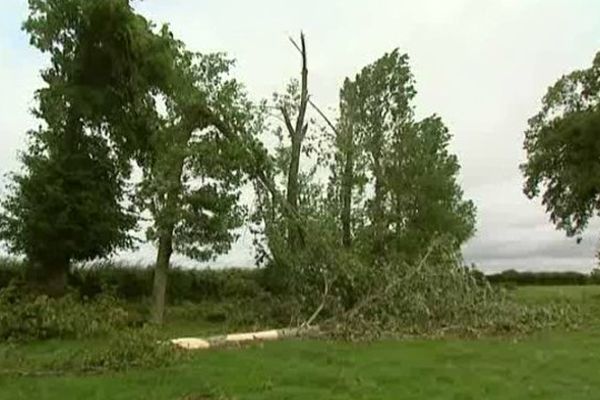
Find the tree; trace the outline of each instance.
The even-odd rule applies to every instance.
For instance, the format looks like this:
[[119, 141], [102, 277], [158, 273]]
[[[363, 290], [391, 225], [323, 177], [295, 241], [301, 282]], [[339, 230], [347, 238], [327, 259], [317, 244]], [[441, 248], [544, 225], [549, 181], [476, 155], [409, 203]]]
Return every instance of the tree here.
[[149, 151], [141, 163], [144, 177], [139, 187], [137, 199], [141, 209], [150, 211], [154, 224], [148, 232], [148, 238], [157, 241], [158, 249], [155, 268], [153, 292], [153, 322], [163, 322], [168, 270], [172, 253], [176, 251], [198, 260], [208, 260], [228, 250], [237, 236], [232, 231], [243, 223], [244, 210], [239, 205], [240, 188], [247, 178], [246, 172], [251, 161], [246, 143], [240, 142], [240, 135], [251, 136], [255, 129], [260, 129], [261, 112], [248, 101], [240, 84], [228, 76], [233, 62], [220, 54], [196, 55], [185, 50], [181, 42], [173, 41], [174, 56], [176, 63], [171, 92], [165, 97], [166, 114], [157, 120]]
[[[121, 205], [124, 194], [124, 181], [116, 166], [108, 146], [99, 138], [82, 135], [76, 128], [67, 127], [65, 132], [43, 130], [30, 133], [32, 143], [28, 152], [20, 157], [25, 171], [13, 176], [10, 193], [2, 203], [4, 213], [0, 219], [0, 236], [7, 241], [12, 252], [26, 255], [30, 263], [42, 271], [47, 292], [52, 295], [61, 295], [65, 289], [69, 267], [72, 262], [88, 260], [108, 255], [117, 249], [132, 246], [132, 241], [127, 232], [135, 226], [136, 219], [130, 211]], [[68, 150], [64, 146], [74, 146], [76, 151]], [[72, 141], [66, 140], [68, 136], [77, 136]]]
[[389, 236], [386, 245], [387, 251], [403, 259], [413, 260], [420, 256], [423, 248], [425, 248], [440, 235], [446, 236], [458, 251], [461, 244], [473, 235], [475, 223], [475, 208], [472, 202], [463, 200], [463, 192], [457, 181], [460, 166], [457, 157], [448, 151], [451, 136], [440, 117], [434, 115], [395, 132], [386, 158], [385, 175], [386, 186], [389, 191], [389, 205], [386, 211], [386, 224]]
[[[363, 172], [361, 181], [357, 175], [364, 171], [364, 161], [360, 164], [360, 156], [365, 154], [359, 147], [357, 136], [359, 132], [355, 132], [356, 114], [359, 110], [357, 87], [356, 83], [346, 79], [340, 92], [340, 118], [338, 127], [335, 131], [335, 161], [333, 165], [333, 179], [339, 178], [339, 199], [341, 203], [340, 215], [342, 235], [342, 244], [347, 248], [351, 248], [353, 236], [353, 197], [355, 186], [364, 187], [365, 176]], [[339, 170], [335, 169], [337, 165]]]
[[525, 134], [524, 148], [528, 159], [520, 166], [525, 178], [524, 192], [530, 199], [541, 195], [543, 204], [557, 228], [565, 231], [569, 237], [582, 234], [591, 218], [599, 213], [600, 207], [600, 139], [600, 54], [598, 52], [590, 68], [576, 71], [562, 77], [548, 90], [542, 101], [542, 110], [529, 121], [529, 126]]
[[[302, 63], [300, 88], [298, 93], [297, 85], [291, 84], [288, 96], [284, 96], [277, 99], [278, 105], [285, 123], [285, 127], [288, 133], [291, 144], [289, 161], [287, 175], [287, 182], [286, 199], [289, 206], [292, 211], [297, 212], [298, 208], [298, 199], [300, 191], [299, 184], [300, 159], [302, 151], [302, 146], [308, 130], [308, 124], [305, 120], [309, 98], [308, 89], [308, 81], [307, 58], [304, 33], [301, 33], [301, 41], [299, 46], [292, 42], [301, 54]], [[292, 252], [296, 252], [302, 246], [304, 241], [301, 228], [297, 227], [297, 221], [288, 217], [288, 246]], [[295, 114], [295, 123], [292, 123], [292, 114]]]
[[[31, 14], [25, 25], [33, 44], [51, 56], [52, 66], [41, 74], [48, 85], [38, 92], [39, 106], [36, 114], [48, 124], [47, 134], [37, 133], [31, 156], [24, 158], [32, 175], [15, 179], [15, 194], [5, 202], [8, 213], [2, 224], [5, 235], [15, 249], [26, 251], [31, 258], [40, 252], [25, 247], [17, 233], [25, 235], [28, 243], [45, 243], [60, 249], [54, 242], [59, 239], [80, 252], [59, 256], [69, 262], [103, 256], [117, 248], [131, 243], [127, 233], [136, 220], [123, 205], [126, 179], [130, 176], [133, 159], [142, 168], [143, 180], [135, 194], [134, 202], [140, 212], [150, 210], [154, 223], [148, 237], [159, 242], [155, 278], [155, 320], [162, 321], [167, 271], [171, 254], [175, 249], [197, 259], [206, 259], [228, 249], [234, 237], [230, 230], [240, 225], [242, 210], [237, 203], [243, 175], [240, 168], [256, 170], [263, 161], [259, 148], [249, 140], [248, 129], [260, 116], [246, 99], [241, 86], [234, 80], [226, 78], [232, 63], [221, 55], [195, 55], [187, 51], [165, 26], [156, 31], [152, 24], [132, 10], [127, 0], [70, 0], [64, 1], [30, 0]], [[69, 230], [52, 222], [58, 210], [64, 211]], [[30, 182], [56, 184], [42, 191]], [[55, 195], [56, 201], [40, 201], [49, 193]], [[35, 215], [33, 222], [24, 220]], [[45, 230], [36, 228], [41, 223]]]
[[354, 117], [353, 126], [360, 146], [364, 148], [369, 158], [367, 166], [372, 178], [374, 195], [368, 202], [368, 211], [371, 224], [369, 230], [374, 254], [380, 254], [384, 252], [383, 235], [385, 231], [385, 207], [387, 192], [385, 174], [385, 166], [386, 150], [391, 141], [391, 134], [411, 122], [413, 113], [410, 101], [414, 98], [415, 94], [413, 79], [408, 66], [408, 57], [396, 49], [367, 66], [357, 75], [356, 80], [358, 99], [354, 101], [358, 109], [353, 112]]
[[[280, 266], [288, 264], [304, 250], [306, 243], [306, 220], [314, 209], [316, 196], [320, 189], [315, 187], [314, 180], [317, 166], [314, 162], [307, 168], [301, 162], [302, 156], [309, 158], [316, 152], [316, 139], [309, 128], [311, 124], [309, 120], [307, 111], [310, 100], [308, 84], [307, 55], [305, 37], [301, 34], [299, 46], [293, 39], [289, 39], [301, 55], [301, 65], [300, 80], [292, 79], [283, 93], [274, 93], [272, 109], [276, 110], [275, 118], [281, 122], [271, 131], [277, 140], [274, 150], [273, 160], [268, 173], [274, 184], [265, 186], [261, 181], [255, 187], [258, 208], [254, 215], [255, 222], [263, 227], [256, 228], [255, 233], [266, 236], [270, 254]], [[257, 241], [261, 261], [268, 255], [264, 247]], [[281, 230], [288, 232], [284, 247], [281, 237]], [[285, 193], [284, 197], [279, 193]]]
[[353, 80], [347, 79], [340, 93], [340, 116], [335, 139], [334, 185], [339, 186], [340, 218], [343, 243], [348, 247], [353, 237], [359, 237], [360, 252], [377, 260], [401, 254], [405, 257], [415, 257], [437, 235], [450, 236], [459, 245], [471, 236], [474, 230], [474, 205], [462, 199], [463, 193], [456, 181], [459, 168], [458, 161], [447, 149], [451, 136], [439, 117], [430, 117], [415, 123], [412, 102], [416, 94], [407, 56], [396, 49], [362, 69]]
[[118, 248], [132, 245], [128, 231], [134, 227], [136, 220], [130, 210], [124, 206], [125, 182], [131, 171], [129, 156], [145, 138], [147, 115], [153, 108], [153, 95], [165, 81], [162, 72], [169, 61], [163, 58], [163, 42], [151, 34], [149, 24], [142, 18], [133, 13], [126, 0], [71, 0], [60, 2], [40, 0], [29, 0], [30, 16], [24, 25], [33, 45], [50, 56], [51, 65], [41, 73], [45, 86], [36, 92], [37, 106], [34, 113], [45, 125], [29, 133], [30, 147], [22, 159], [25, 171], [13, 176], [10, 195], [3, 201], [4, 212], [0, 221], [0, 235], [14, 252], [25, 254], [32, 263], [39, 266], [46, 273], [49, 290], [59, 295], [64, 289], [70, 263], [106, 256]]

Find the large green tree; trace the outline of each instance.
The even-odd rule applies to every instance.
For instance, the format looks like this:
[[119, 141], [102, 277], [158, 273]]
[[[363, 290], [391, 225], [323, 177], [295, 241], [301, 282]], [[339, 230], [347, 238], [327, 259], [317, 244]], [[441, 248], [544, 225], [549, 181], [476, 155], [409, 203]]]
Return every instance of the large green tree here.
[[[154, 289], [154, 320], [162, 322], [168, 268], [172, 251], [178, 251], [194, 258], [205, 260], [228, 249], [235, 236], [231, 231], [241, 223], [242, 208], [238, 206], [239, 188], [245, 178], [242, 169], [256, 177], [264, 159], [250, 131], [260, 124], [260, 115], [246, 98], [241, 85], [228, 77], [232, 63], [221, 54], [207, 55], [192, 54], [166, 27], [158, 29], [132, 9], [127, 0], [30, 0], [30, 16], [25, 25], [33, 44], [51, 57], [51, 67], [41, 73], [47, 85], [38, 92], [39, 106], [36, 113], [48, 127], [32, 134], [34, 143], [24, 161], [28, 169], [26, 175], [15, 178], [13, 195], [6, 201], [3, 234], [15, 250], [24, 251], [32, 260], [50, 252], [53, 258], [41, 262], [54, 265], [56, 257], [62, 261], [61, 271], [67, 271], [69, 262], [100, 257], [131, 243], [128, 233], [136, 220], [124, 205], [125, 181], [130, 175], [134, 160], [144, 175], [132, 198], [139, 212], [149, 211], [154, 220], [148, 236], [158, 244]], [[48, 251], [36, 250], [41, 246], [48, 246]]]
[[415, 256], [434, 238], [440, 235], [449, 236], [459, 245], [471, 236], [474, 230], [475, 213], [473, 203], [464, 200], [462, 191], [457, 182], [459, 168], [458, 159], [447, 151], [451, 136], [439, 117], [431, 117], [416, 122], [412, 102], [416, 94], [407, 56], [396, 49], [362, 69], [354, 79], [347, 79], [340, 93], [340, 115], [334, 142], [335, 155], [333, 169], [335, 192], [339, 202], [342, 241], [348, 248], [354, 237], [358, 237], [357, 246], [362, 247], [361, 252], [377, 259], [398, 255], [405, 257]]
[[49, 294], [60, 296], [64, 291], [71, 262], [89, 260], [108, 255], [118, 248], [128, 247], [133, 243], [127, 232], [135, 226], [136, 219], [131, 212], [120, 203], [124, 200], [124, 177], [115, 166], [116, 161], [111, 154], [109, 146], [100, 138], [85, 135], [70, 125], [63, 131], [43, 130], [30, 133], [32, 144], [22, 158], [22, 172], [14, 175], [8, 196], [2, 202], [3, 214], [0, 218], [0, 235], [9, 245], [9, 249], [16, 254], [25, 254], [32, 266], [39, 268]]
[[249, 168], [255, 160], [251, 142], [255, 131], [261, 129], [261, 111], [248, 101], [242, 86], [229, 75], [233, 63], [221, 54], [202, 55], [187, 52], [181, 42], [173, 41], [175, 64], [171, 92], [164, 97], [166, 112], [157, 119], [148, 150], [140, 162], [143, 172], [143, 179], [136, 196], [142, 210], [148, 210], [152, 216], [152, 226], [148, 231], [149, 238], [157, 243], [158, 250], [156, 259], [153, 294], [154, 298], [153, 318], [156, 323], [163, 322], [168, 270], [172, 253], [176, 251], [197, 260], [208, 260], [228, 250], [236, 237], [234, 230], [242, 224], [245, 211], [239, 204], [240, 188], [247, 180]]
[[154, 111], [154, 95], [166, 81], [163, 71], [168, 70], [169, 59], [163, 57], [166, 42], [152, 33], [149, 24], [131, 10], [126, 0], [69, 0], [63, 1], [29, 0], [30, 14], [24, 25], [33, 45], [50, 56], [50, 66], [40, 73], [45, 85], [36, 92], [37, 105], [33, 113], [41, 122], [41, 127], [29, 133], [30, 145], [22, 157], [23, 171], [13, 176], [9, 195], [3, 202], [3, 213], [0, 223], [0, 235], [14, 252], [25, 254], [33, 264], [40, 266], [52, 291], [58, 293], [64, 290], [68, 268], [74, 262], [105, 256], [118, 248], [132, 245], [127, 232], [134, 227], [136, 219], [124, 205], [125, 181], [131, 172], [129, 156], [142, 147], [148, 131], [148, 114]]
[[520, 166], [525, 178], [524, 192], [530, 198], [540, 196], [552, 222], [570, 236], [579, 235], [584, 231], [592, 217], [598, 215], [600, 208], [600, 54], [598, 52], [590, 68], [575, 71], [562, 77], [550, 87], [543, 98], [541, 111], [529, 120], [529, 127], [525, 133], [524, 148], [527, 154], [527, 161]]
[[414, 260], [438, 236], [445, 236], [454, 246], [459, 246], [473, 235], [475, 223], [475, 208], [472, 202], [463, 199], [463, 191], [457, 181], [460, 166], [457, 157], [449, 152], [448, 146], [452, 137], [440, 117], [434, 115], [407, 126], [403, 126], [394, 133], [386, 158], [385, 181], [389, 196], [385, 219], [387, 228], [386, 251], [391, 254], [402, 259]]

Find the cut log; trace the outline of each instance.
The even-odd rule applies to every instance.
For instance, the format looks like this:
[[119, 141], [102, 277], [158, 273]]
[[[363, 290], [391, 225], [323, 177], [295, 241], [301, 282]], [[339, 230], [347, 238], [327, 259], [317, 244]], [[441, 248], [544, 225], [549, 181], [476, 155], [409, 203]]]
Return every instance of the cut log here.
[[202, 349], [207, 349], [210, 347], [210, 343], [204, 339], [196, 338], [180, 338], [176, 339], [172, 339], [170, 342], [178, 347], [187, 349], [191, 350]]
[[302, 327], [298, 328], [287, 328], [275, 330], [271, 330], [243, 333], [238, 333], [214, 336], [206, 338], [192, 338], [194, 337], [170, 339], [170, 343], [180, 348], [190, 350], [198, 350], [224, 346], [228, 344], [239, 344], [247, 342], [260, 341], [269, 341], [292, 337], [296, 337], [309, 334], [314, 334], [319, 331], [319, 327]]

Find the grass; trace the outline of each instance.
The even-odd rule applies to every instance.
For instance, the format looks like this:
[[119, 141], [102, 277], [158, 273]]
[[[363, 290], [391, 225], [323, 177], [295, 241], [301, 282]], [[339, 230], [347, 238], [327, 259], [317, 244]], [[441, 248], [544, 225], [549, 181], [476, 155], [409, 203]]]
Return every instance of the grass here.
[[517, 298], [523, 301], [538, 302], [542, 302], [559, 299], [580, 302], [588, 304], [593, 303], [600, 303], [600, 286], [596, 285], [592, 285], [588, 286], [527, 286], [521, 287], [515, 290], [515, 294]]
[[[0, 376], [0, 399], [145, 399], [314, 399], [567, 399], [569, 400], [600, 398], [600, 381], [596, 378], [600, 365], [600, 330], [592, 324], [584, 330], [575, 332], [544, 332], [521, 339], [497, 339], [463, 340], [458, 339], [387, 341], [361, 345], [347, 343], [316, 341], [285, 341], [237, 349], [216, 350], [198, 353], [190, 360], [176, 366], [152, 370], [139, 370], [94, 376], [28, 377]], [[538, 302], [559, 298], [569, 301], [600, 304], [600, 287], [531, 287], [515, 290], [515, 296], [523, 301]], [[51, 341], [28, 345], [22, 350], [30, 357], [42, 360], [58, 357], [68, 350], [102, 344], [94, 342], [67, 342]], [[183, 325], [182, 332], [187, 332], [192, 327]]]

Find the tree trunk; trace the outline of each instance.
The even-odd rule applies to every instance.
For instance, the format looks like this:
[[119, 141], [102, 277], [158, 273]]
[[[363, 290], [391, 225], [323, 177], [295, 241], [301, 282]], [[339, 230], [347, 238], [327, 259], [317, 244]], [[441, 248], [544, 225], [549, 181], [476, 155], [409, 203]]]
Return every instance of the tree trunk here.
[[44, 280], [43, 284], [45, 293], [51, 297], [61, 297], [66, 294], [68, 278], [69, 262], [61, 263], [51, 265], [44, 269]]
[[154, 272], [153, 299], [152, 322], [159, 325], [163, 323], [166, 295], [166, 291], [168, 279], [168, 274], [170, 259], [172, 252], [173, 228], [167, 229], [160, 233], [158, 250]]
[[[297, 213], [298, 207], [299, 185], [298, 179], [300, 158], [302, 148], [302, 144], [308, 128], [308, 125], [304, 122], [309, 98], [307, 84], [308, 77], [305, 39], [303, 34], [301, 34], [301, 47], [297, 48], [301, 52], [302, 62], [300, 102], [295, 127], [292, 123], [288, 111], [284, 105], [281, 109], [292, 144], [290, 164], [288, 172], [287, 193], [287, 201], [292, 211]], [[298, 225], [298, 221], [294, 218], [288, 218], [288, 243], [289, 247], [293, 252], [297, 251], [299, 247], [303, 246], [302, 228]]]
[[352, 199], [353, 177], [353, 138], [352, 129], [349, 127], [347, 134], [348, 134], [345, 152], [344, 170], [342, 180], [342, 191], [341, 195], [342, 199], [342, 211], [341, 215], [342, 229], [342, 241], [345, 248], [350, 248], [352, 244], [352, 234], [351, 219]]
[[[298, 185], [299, 163], [301, 149], [301, 145], [300, 141], [293, 137], [292, 140], [292, 148], [290, 164], [288, 173], [287, 196], [287, 201], [292, 210], [297, 212], [298, 208], [298, 200], [299, 190]], [[290, 218], [288, 222], [288, 240], [289, 246], [292, 251], [296, 251], [300, 245], [300, 238], [301, 234], [298, 228], [298, 222], [294, 219]]]
[[375, 181], [374, 186], [373, 217], [373, 251], [376, 258], [382, 256], [384, 250], [383, 235], [385, 231], [384, 210], [384, 198], [383, 173], [381, 163], [381, 150], [379, 147], [373, 154], [373, 161], [374, 165], [373, 169]]
[[177, 222], [177, 217], [180, 204], [180, 198], [183, 190], [182, 177], [185, 160], [185, 150], [192, 134], [192, 129], [182, 129], [180, 138], [173, 147], [166, 150], [166, 162], [158, 165], [168, 169], [161, 174], [167, 178], [165, 192], [161, 193], [165, 196], [164, 203], [155, 216], [155, 221], [159, 221], [157, 228], [159, 235], [159, 242], [154, 275], [153, 294], [152, 322], [156, 324], [162, 324], [164, 319], [165, 301], [170, 260], [173, 249], [173, 233]]

